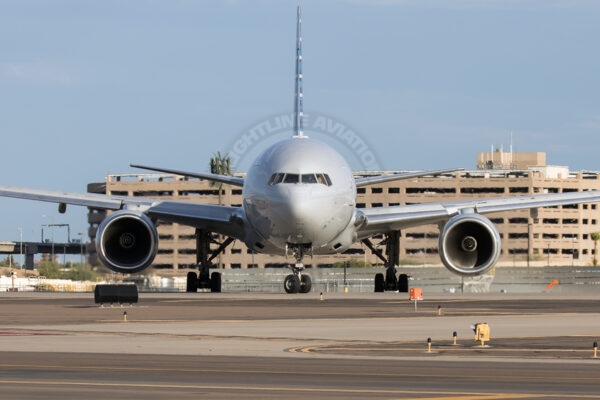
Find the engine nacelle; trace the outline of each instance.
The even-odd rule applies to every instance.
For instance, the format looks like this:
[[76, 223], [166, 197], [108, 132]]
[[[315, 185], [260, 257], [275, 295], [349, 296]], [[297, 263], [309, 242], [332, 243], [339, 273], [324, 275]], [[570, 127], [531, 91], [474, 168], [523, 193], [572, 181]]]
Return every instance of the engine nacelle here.
[[158, 247], [158, 234], [155, 226], [145, 214], [126, 210], [121, 210], [111, 214], [103, 220], [98, 229], [95, 240], [97, 252], [102, 263], [113, 271], [121, 273], [135, 273], [149, 266], [155, 258]]
[[491, 221], [480, 214], [473, 213], [471, 214], [463, 214], [455, 216], [448, 221], [441, 231], [439, 238], [439, 251], [442, 262], [450, 271], [463, 276], [470, 276], [483, 274], [495, 265], [499, 258], [501, 249], [501, 240], [497, 229]]

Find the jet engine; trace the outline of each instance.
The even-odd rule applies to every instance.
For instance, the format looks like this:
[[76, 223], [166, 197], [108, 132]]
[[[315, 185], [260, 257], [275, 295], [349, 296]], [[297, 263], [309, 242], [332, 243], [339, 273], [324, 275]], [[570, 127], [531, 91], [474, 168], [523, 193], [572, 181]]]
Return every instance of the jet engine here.
[[463, 276], [471, 276], [483, 274], [496, 264], [499, 258], [501, 247], [501, 240], [497, 229], [491, 221], [480, 214], [473, 213], [471, 214], [463, 214], [455, 216], [447, 222], [441, 231], [439, 238], [439, 250], [442, 262], [450, 271]]
[[135, 273], [149, 266], [156, 256], [158, 245], [158, 234], [155, 226], [145, 214], [126, 210], [121, 210], [111, 214], [103, 220], [98, 229], [95, 241], [97, 251], [102, 263], [115, 272], [124, 273]]

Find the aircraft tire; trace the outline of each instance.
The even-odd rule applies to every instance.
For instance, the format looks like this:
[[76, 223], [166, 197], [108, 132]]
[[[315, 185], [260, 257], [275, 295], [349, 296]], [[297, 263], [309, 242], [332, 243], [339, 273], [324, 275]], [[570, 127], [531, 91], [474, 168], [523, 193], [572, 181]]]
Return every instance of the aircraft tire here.
[[301, 275], [300, 292], [301, 293], [308, 293], [311, 291], [312, 287], [312, 281], [310, 276], [308, 275]]
[[219, 293], [221, 292], [222, 278], [221, 273], [217, 272], [214, 272], [211, 274], [210, 285], [211, 292], [215, 293]]
[[299, 293], [301, 284], [300, 279], [295, 274], [291, 274], [287, 276], [286, 277], [284, 281], [284, 288], [286, 292], [286, 293], [293, 294]]
[[191, 271], [187, 273], [186, 288], [186, 292], [197, 292], [198, 288], [198, 278], [196, 273]]
[[398, 291], [402, 293], [406, 293], [409, 291], [409, 287], [408, 276], [405, 274], [401, 274], [399, 275], [398, 284]]
[[382, 273], [378, 273], [375, 276], [374, 292], [384, 292], [385, 288], [385, 283], [384, 276]]

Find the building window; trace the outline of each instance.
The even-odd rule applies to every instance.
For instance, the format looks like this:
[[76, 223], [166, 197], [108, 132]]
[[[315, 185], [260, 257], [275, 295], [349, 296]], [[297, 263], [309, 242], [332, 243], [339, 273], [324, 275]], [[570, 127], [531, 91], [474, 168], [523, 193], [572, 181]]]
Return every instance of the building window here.
[[509, 190], [510, 193], [527, 193], [529, 192], [529, 188], [527, 187], [510, 187]]
[[505, 192], [504, 188], [502, 187], [471, 187], [467, 188], [461, 188], [461, 193], [464, 194], [501, 194]]
[[528, 219], [526, 218], [510, 218], [509, 221], [510, 224], [526, 224], [528, 223]]
[[543, 220], [543, 224], [559, 224], [559, 219], [557, 218], [544, 218]]

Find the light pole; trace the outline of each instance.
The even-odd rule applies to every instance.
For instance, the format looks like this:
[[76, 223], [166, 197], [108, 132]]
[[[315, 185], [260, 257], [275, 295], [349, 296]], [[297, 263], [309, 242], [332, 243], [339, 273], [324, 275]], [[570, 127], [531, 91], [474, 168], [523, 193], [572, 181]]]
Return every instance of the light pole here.
[[[51, 227], [52, 229], [52, 245], [51, 249], [52, 253], [52, 262], [54, 262], [55, 244], [54, 228], [57, 227], [66, 227], [67, 229], [67, 243], [71, 243], [70, 234], [70, 225], [68, 224], [57, 224], [51, 223], [53, 224], [43, 224], [42, 227], [42, 242], [44, 242], [44, 227]], [[64, 251], [65, 251], [64, 258], [64, 263], [66, 263], [66, 248], [65, 246]]]
[[[52, 227], [51, 248], [51, 262], [54, 262], [54, 226], [55, 226], [54, 222], [54, 218], [55, 217], [51, 216], [51, 223], [49, 226], [48, 224], [42, 225], [42, 231], [41, 233], [42, 237], [41, 240], [43, 244], [44, 240], [44, 231], [43, 229], [45, 225], [47, 227], [50, 226]], [[47, 216], [45, 214], [41, 216], [44, 218]]]
[[78, 234], [80, 237], [80, 263], [83, 264], [83, 238], [84, 234], [83, 232], [79, 232]]
[[22, 269], [24, 264], [23, 253], [23, 232], [21, 227], [18, 228], [18, 229], [20, 236], [20, 269]]

